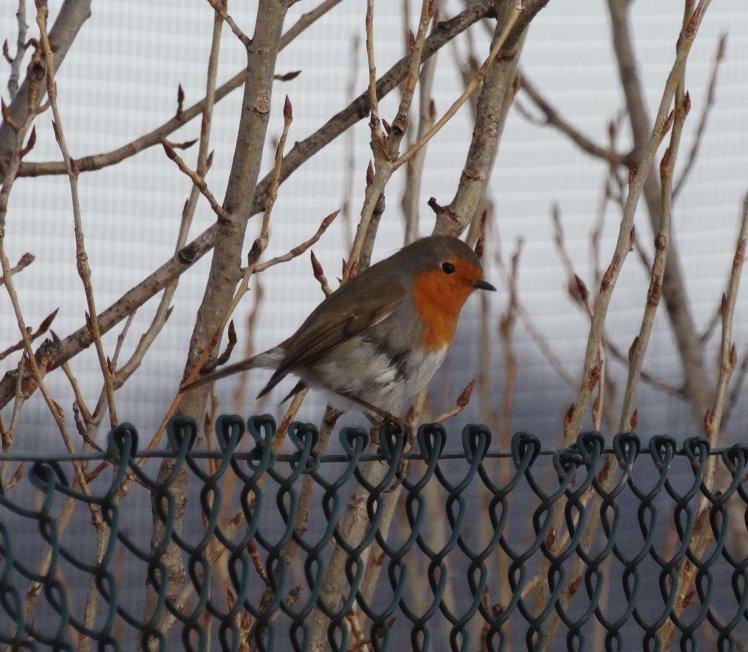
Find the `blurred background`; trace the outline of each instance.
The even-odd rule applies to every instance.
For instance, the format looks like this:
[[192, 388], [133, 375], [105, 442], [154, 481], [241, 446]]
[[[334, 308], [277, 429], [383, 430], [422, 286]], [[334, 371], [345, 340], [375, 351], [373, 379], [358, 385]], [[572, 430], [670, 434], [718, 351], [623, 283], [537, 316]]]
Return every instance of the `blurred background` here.
[[[518, 274], [519, 300], [568, 373], [577, 376], [583, 359], [589, 322], [567, 293], [566, 276], [553, 242], [552, 205], [558, 204], [569, 251], [578, 274], [593, 288], [589, 236], [599, 216], [607, 165], [583, 153], [554, 128], [533, 124], [519, 109], [541, 116], [521, 91], [507, 121], [489, 189], [496, 225], [487, 238], [487, 263], [500, 254], [506, 263], [519, 238], [524, 242]], [[73, 158], [111, 150], [156, 127], [175, 113], [178, 84], [184, 87], [185, 107], [203, 98], [213, 13], [207, 2], [110, 0], [96, 4], [57, 78], [65, 132]], [[686, 84], [694, 105], [686, 126], [676, 176], [686, 160], [704, 103], [719, 37], [727, 34], [724, 60], [719, 68], [716, 98], [693, 172], [674, 209], [673, 221], [693, 313], [702, 330], [711, 322], [726, 284], [748, 170], [748, 5], [731, 1], [710, 7], [689, 59]], [[115, 166], [79, 177], [83, 217], [97, 305], [102, 310], [172, 255], [182, 207], [191, 184], [156, 146]], [[608, 8], [595, 0], [550, 3], [533, 22], [521, 59], [521, 71], [565, 117], [597, 142], [607, 143], [607, 124], [622, 111], [623, 100], [611, 46]], [[53, 329], [62, 337], [83, 325], [84, 297], [76, 271], [68, 180], [61, 177], [21, 178], [12, 192], [7, 224], [7, 247], [12, 262], [29, 250], [37, 260], [14, 279], [28, 323], [34, 325], [59, 306]], [[273, 147], [281, 128], [283, 95], [291, 97], [295, 114], [288, 145], [307, 136], [366, 88], [363, 1], [345, 0], [279, 54], [278, 73], [301, 71], [293, 80], [275, 84], [264, 173], [271, 168]], [[363, 120], [295, 172], [281, 188], [272, 218], [268, 258], [310, 237], [324, 216], [349, 202], [348, 218], [342, 215], [313, 248], [334, 288], [361, 206], [370, 151], [368, 124]], [[117, 394], [119, 418], [133, 422], [144, 437], [161, 421], [181, 378], [190, 335], [209, 269], [210, 254], [181, 277], [171, 318], [137, 373]], [[322, 297], [306, 255], [253, 278], [251, 290], [234, 315], [240, 340], [232, 359], [241, 357], [247, 338], [246, 322], [261, 283], [264, 294], [253, 335], [255, 351], [271, 347], [291, 333]], [[511, 428], [534, 432], [551, 445], [560, 443], [563, 415], [576, 391], [559, 377], [519, 319], [512, 342], [518, 368]], [[639, 2], [632, 4], [635, 41], [650, 114], [655, 111], [672, 59], [682, 14], [681, 2]], [[469, 144], [473, 118], [467, 104], [429, 145], [422, 184], [420, 235], [430, 234], [434, 215], [425, 202], [432, 196], [445, 205], [453, 196]], [[480, 300], [474, 296], [465, 308], [456, 341], [431, 395], [432, 414], [449, 408], [477, 370], [482, 325]], [[638, 329], [649, 277], [634, 253], [627, 259], [606, 324], [613, 341], [625, 352]], [[433, 95], [438, 114], [444, 111], [463, 88], [459, 70], [471, 52], [481, 61], [488, 50], [490, 31], [478, 23], [440, 51]], [[679, 440], [700, 432], [685, 401], [642, 384], [638, 393], [639, 430], [644, 436], [667, 432]], [[235, 91], [215, 106], [211, 147], [216, 151], [207, 182], [220, 200], [231, 163], [242, 92]], [[382, 0], [375, 5], [376, 60], [380, 75], [404, 54], [404, 26], [401, 0]], [[500, 288], [489, 303], [491, 399], [499, 407], [504, 384], [504, 353], [497, 331], [509, 295], [498, 269], [492, 263], [486, 276]], [[661, 306], [644, 368], [666, 383], [679, 387], [682, 376], [673, 338]], [[36, 393], [25, 408], [15, 449], [63, 447], [51, 417]], [[402, 245], [403, 168], [391, 181], [373, 259], [385, 257]], [[94, 403], [102, 381], [92, 348], [70, 362], [85, 395]], [[218, 84], [240, 71], [245, 61], [241, 45], [224, 27]], [[48, 112], [37, 121], [38, 142], [28, 161], [60, 159]], [[0, 350], [20, 338], [6, 293], [0, 293]], [[609, 261], [621, 211], [612, 203], [605, 212], [600, 258]], [[733, 330], [740, 356], [748, 344], [748, 303], [743, 283]], [[149, 324], [157, 298], [138, 311], [125, 346], [125, 355]], [[52, 393], [69, 414], [73, 396], [61, 372], [47, 378]], [[748, 409], [744, 400], [726, 426], [730, 439], [745, 438]], [[15, 41], [15, 2], [4, 1], [0, 13], [0, 34]], [[230, 13], [248, 33], [254, 21], [252, 3], [233, 2]], [[270, 373], [255, 371], [240, 412], [247, 416], [257, 409], [251, 399]], [[193, 237], [213, 222], [215, 216], [201, 197], [191, 232]], [[651, 230], [642, 204], [635, 219], [643, 248], [651, 252]], [[218, 384], [221, 412], [233, 412], [233, 379]], [[317, 419], [323, 406], [313, 393], [301, 408], [301, 419]], [[174, 142], [198, 137], [200, 120], [194, 120], [169, 137]], [[483, 420], [476, 396], [456, 422]], [[381, 103], [380, 114], [390, 120], [400, 96], [393, 92]], [[621, 394], [626, 368], [613, 360], [607, 364]], [[716, 373], [719, 328], [708, 346], [709, 369]], [[263, 408], [273, 413], [290, 386], [282, 384]], [[291, 7], [286, 25], [314, 5], [304, 0]], [[627, 152], [632, 143], [624, 120], [617, 148]], [[454, 0], [443, 4], [441, 18], [456, 14], [464, 5]], [[119, 327], [105, 337], [106, 350], [112, 351]], [[250, 222], [248, 245], [259, 229], [258, 215]], [[16, 367], [13, 355], [0, 363], [3, 372]], [[183, 153], [189, 163], [196, 157], [196, 147]], [[37, 35], [30, 9], [30, 35]], [[52, 16], [61, 2], [49, 2]], [[410, 7], [412, 24], [419, 8]]]

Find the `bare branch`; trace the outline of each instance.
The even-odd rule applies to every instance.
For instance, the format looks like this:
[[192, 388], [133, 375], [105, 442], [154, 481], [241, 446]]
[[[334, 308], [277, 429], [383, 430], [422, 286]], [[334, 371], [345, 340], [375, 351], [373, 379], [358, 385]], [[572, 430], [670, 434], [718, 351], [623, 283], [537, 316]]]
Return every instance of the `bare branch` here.
[[[22, 124], [29, 118], [29, 108], [35, 113], [44, 95], [44, 87], [38, 88], [39, 76], [43, 79], [45, 70], [27, 69], [27, 75], [8, 109], [9, 120], [3, 115], [4, 120], [0, 128], [0, 161], [7, 163], [11, 156], [14, 145], [15, 135], [11, 122]], [[55, 74], [62, 64], [72, 44], [83, 25], [91, 15], [91, 0], [65, 0], [60, 9], [54, 24], [49, 33], [49, 38], [54, 54]], [[65, 162], [61, 162], [60, 174], [66, 174]]]
[[[10, 268], [9, 273], [11, 276], [21, 271], [27, 267], [34, 262], [35, 258], [32, 254], [27, 252], [28, 253], [23, 254], [17, 263], [14, 267]], [[0, 276], [0, 286], [3, 286], [4, 279]]]
[[45, 0], [37, 0], [37, 24], [39, 28], [41, 45], [46, 65], [46, 86], [54, 118], [53, 128], [58, 145], [66, 165], [71, 194], [76, 248], [76, 265], [84, 290], [88, 312], [88, 322], [105, 384], [111, 427], [117, 427], [117, 417], [112, 376], [102, 344], [89, 264], [85, 244], [77, 182], [78, 173], [69, 151], [63, 129], [61, 117], [57, 103], [57, 89], [54, 77], [54, 56], [47, 32], [47, 24], [48, 8]]
[[668, 76], [662, 96], [650, 140], [636, 171], [630, 179], [628, 195], [616, 245], [611, 261], [602, 279], [599, 292], [595, 300], [593, 316], [588, 339], [581, 384], [572, 412], [564, 427], [564, 440], [567, 444], [574, 440], [578, 432], [591, 390], [592, 371], [597, 367], [599, 350], [603, 333], [603, 328], [613, 290], [621, 270], [622, 265], [633, 243], [633, 221], [635, 211], [656, 152], [666, 132], [666, 122], [676, 89], [683, 76], [686, 60], [702, 19], [704, 11], [708, 8], [711, 0], [701, 0], [679, 38], [675, 61]]
[[16, 51], [13, 57], [10, 57], [6, 40], [3, 46], [3, 54], [10, 64], [10, 73], [8, 81], [8, 89], [11, 102], [15, 99], [18, 91], [21, 66], [25, 53], [28, 47], [26, 35], [27, 35], [28, 26], [26, 22], [26, 0], [18, 0], [18, 7], [16, 13], [17, 27]]
[[207, 0], [216, 13], [227, 23], [234, 34], [247, 49], [250, 46], [251, 42], [250, 38], [241, 30], [226, 9], [227, 0]]
[[542, 112], [544, 117], [543, 121], [534, 120], [530, 117], [534, 124], [543, 124], [552, 126], [571, 139], [579, 148], [595, 157], [603, 159], [612, 165], [619, 165], [630, 166], [636, 161], [633, 152], [622, 154], [612, 149], [599, 145], [560, 115], [559, 113], [529, 80], [523, 71], [520, 76], [522, 89], [537, 108]]
[[[212, 106], [213, 101], [219, 102], [246, 82], [246, 68], [236, 74], [215, 90], [214, 100], [209, 99], [208, 95], [200, 101], [182, 111], [180, 116], [172, 118], [150, 132], [114, 150], [104, 153], [88, 155], [75, 160], [80, 173], [98, 170], [116, 164], [149, 148], [159, 144], [170, 134], [205, 111], [208, 106]], [[317, 8], [301, 16], [293, 26], [281, 37], [280, 49], [284, 48], [306, 29], [342, 0], [324, 0]], [[18, 176], [60, 175], [66, 173], [64, 161], [24, 163]], [[80, 2], [82, 0], [66, 0], [71, 3]], [[91, 0], [85, 0], [89, 5]]]
[[220, 220], [230, 221], [232, 216], [221, 206], [209, 189], [205, 180], [196, 172], [189, 168], [182, 158], [178, 155], [173, 147], [164, 140], [162, 144], [167, 157], [175, 163], [180, 170], [191, 179], [194, 185], [207, 200], [211, 208], [216, 214]]
[[669, 243], [671, 238], [671, 217], [673, 193], [672, 177], [684, 123], [690, 107], [690, 100], [683, 90], [685, 83], [681, 80], [675, 95], [675, 112], [669, 146], [666, 150], [660, 165], [661, 189], [661, 204], [662, 212], [659, 222], [659, 231], [654, 241], [655, 255], [652, 267], [650, 282], [639, 332], [632, 345], [629, 356], [629, 368], [618, 428], [619, 432], [630, 430], [630, 424], [635, 402], [637, 386], [644, 358], [649, 341], [661, 295], [661, 289]]
[[679, 178], [673, 189], [673, 202], [679, 196], [696, 161], [706, 129], [710, 113], [716, 101], [716, 90], [718, 73], [720, 65], [723, 60], [726, 47], [727, 35], [723, 33], [719, 38], [715, 54], [711, 73], [708, 82], [706, 96], [695, 132], [694, 140]]

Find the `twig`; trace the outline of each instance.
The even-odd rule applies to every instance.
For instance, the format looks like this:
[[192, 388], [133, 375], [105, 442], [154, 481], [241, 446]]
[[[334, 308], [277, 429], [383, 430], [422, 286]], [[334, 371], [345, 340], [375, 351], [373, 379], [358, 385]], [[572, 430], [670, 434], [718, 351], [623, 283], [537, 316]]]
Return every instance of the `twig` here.
[[[405, 219], [404, 244], [408, 244], [414, 241], [418, 235], [421, 184], [426, 156], [426, 147], [424, 147], [407, 163], [406, 168], [407, 177], [402, 199], [402, 206]], [[422, 68], [419, 80], [419, 91], [418, 124], [415, 140], [419, 140], [434, 123], [436, 110], [432, 95], [433, 85], [437, 60], [437, 54], [428, 59]], [[435, 15], [432, 25], [432, 34], [438, 22]]]
[[618, 427], [619, 432], [625, 432], [632, 429], [630, 424], [635, 402], [637, 386], [644, 358], [649, 341], [661, 295], [661, 288], [669, 242], [671, 238], [671, 225], [673, 189], [672, 182], [673, 172], [677, 156], [684, 123], [690, 107], [690, 100], [688, 94], [683, 92], [684, 84], [681, 80], [675, 98], [675, 111], [669, 145], [660, 163], [661, 190], [661, 213], [658, 232], [654, 240], [655, 252], [648, 292], [639, 332], [632, 344], [629, 355], [629, 366], [627, 379]]
[[[244, 350], [244, 358], [248, 358], [252, 356], [254, 352], [254, 342], [256, 327], [260, 309], [264, 298], [264, 294], [263, 285], [259, 282], [255, 283], [254, 303], [247, 316], [246, 323], [246, 342]], [[233, 404], [235, 412], [241, 414], [244, 409], [246, 394], [249, 378], [249, 372], [245, 371], [239, 374], [238, 380], [234, 391]], [[235, 476], [231, 475], [232, 482]]]
[[[59, 307], [46, 317], [45, 317], [35, 331], [29, 330], [28, 336], [30, 341], [33, 341], [48, 331], [51, 325], [58, 313]], [[23, 339], [0, 352], [0, 360], [2, 360], [13, 353], [24, 348], [24, 341]]]
[[232, 216], [221, 206], [209, 189], [204, 179], [196, 172], [189, 168], [182, 158], [178, 155], [173, 147], [164, 140], [162, 143], [163, 148], [168, 158], [174, 162], [180, 170], [191, 179], [194, 185], [207, 200], [211, 208], [221, 220], [230, 221]]
[[[719, 374], [712, 407], [704, 416], [704, 424], [706, 435], [712, 446], [716, 445], [721, 431], [727, 393], [730, 379], [737, 363], [737, 354], [735, 345], [732, 340], [732, 334], [735, 306], [738, 294], [742, 269], [748, 244], [748, 192], [743, 201], [739, 232], [726, 292], [723, 296], [721, 316], [722, 320], [722, 333], [719, 358]], [[698, 567], [689, 558], [683, 557], [683, 566], [676, 572], [676, 585], [677, 597], [673, 609], [676, 615], [680, 615], [694, 597], [696, 591], [691, 588]], [[696, 514], [703, 517], [697, 519], [689, 544], [694, 559], [701, 559], [709, 543], [710, 533], [706, 528], [709, 520], [706, 516], [710, 501], [705, 494], [701, 499]], [[664, 642], [666, 650], [671, 645], [675, 630], [674, 620], [669, 619], [660, 630], [660, 640]], [[715, 460], [709, 460], [703, 483], [707, 487], [713, 492], [717, 466]]]
[[732, 390], [724, 408], [722, 422], [724, 430], [738, 402], [743, 397], [742, 390], [746, 375], [748, 372], [748, 353], [745, 353], [738, 368], [738, 373]]
[[77, 182], [78, 173], [69, 151], [63, 130], [61, 117], [57, 103], [57, 89], [54, 77], [54, 57], [47, 32], [48, 7], [45, 0], [36, 0], [37, 14], [36, 19], [40, 34], [41, 45], [46, 65], [46, 88], [54, 118], [53, 128], [58, 145], [66, 166], [71, 194], [76, 248], [76, 265], [84, 290], [88, 312], [88, 322], [105, 384], [111, 428], [116, 427], [118, 421], [115, 402], [112, 375], [103, 346], [93, 290], [91, 274], [85, 244]]
[[673, 189], [673, 202], [679, 196], [696, 161], [707, 125], [709, 116], [716, 99], [716, 90], [719, 67], [724, 58], [727, 39], [727, 34], [723, 34], [719, 37], [704, 103], [695, 131], [694, 139], [679, 178]]
[[465, 387], [460, 394], [457, 399], [454, 406], [450, 409], [444, 412], [433, 419], [433, 423], [442, 423], [461, 413], [469, 403], [474, 389], [477, 378], [473, 378]]
[[[15, 266], [9, 269], [9, 273], [11, 276], [21, 271], [27, 267], [34, 262], [35, 258], [32, 254], [27, 252], [28, 253], [23, 254]], [[2, 286], [4, 282], [4, 278], [0, 276], [0, 286]]]
[[238, 26], [226, 9], [227, 4], [227, 0], [207, 0], [216, 13], [227, 23], [234, 34], [247, 49], [251, 45], [251, 40]]
[[593, 317], [589, 333], [581, 384], [578, 395], [569, 418], [564, 425], [564, 442], [571, 442], [575, 438], [580, 426], [587, 402], [592, 391], [591, 383], [593, 371], [598, 365], [599, 348], [602, 340], [603, 328], [613, 290], [623, 263], [633, 243], [633, 222], [634, 214], [655, 154], [666, 132], [665, 125], [677, 86], [682, 78], [686, 60], [702, 19], [704, 11], [708, 8], [711, 0], [700, 0], [686, 27], [682, 31], [679, 41], [675, 61], [670, 72], [663, 92], [649, 144], [635, 173], [631, 176], [625, 208], [614, 253], [600, 284], [600, 290], [595, 300]]
[[514, 397], [517, 365], [512, 343], [512, 337], [516, 318], [518, 302], [518, 278], [519, 262], [524, 241], [518, 240], [515, 251], [512, 256], [511, 261], [508, 288], [509, 292], [506, 310], [499, 323], [499, 332], [505, 361], [504, 386], [501, 399], [501, 416], [500, 439], [502, 448], [509, 449], [510, 437], [512, 402]]
[[287, 262], [303, 254], [315, 244], [316, 244], [341, 211], [340, 208], [325, 217], [320, 224], [318, 228], [312, 236], [303, 242], [297, 245], [284, 254], [271, 258], [261, 263], [258, 263], [255, 269], [255, 273], [260, 273], [278, 264]]
[[613, 165], [631, 166], [636, 160], [632, 152], [622, 154], [611, 148], [599, 145], [560, 115], [559, 113], [529, 80], [523, 71], [520, 75], [520, 85], [528, 97], [543, 114], [544, 120], [538, 120], [520, 111], [522, 115], [536, 124], [552, 126], [568, 137], [582, 150]]
[[[355, 130], [347, 129], [345, 136], [345, 145], [346, 153], [343, 172], [343, 189], [342, 212], [344, 233], [346, 237], [345, 248], [350, 251], [353, 236], [351, 211], [353, 188], [353, 177], [355, 166]], [[359, 34], [354, 34], [351, 43], [349, 62], [348, 80], [346, 86], [346, 101], [351, 102], [355, 99], [355, 88], [358, 76], [360, 41]]]
[[21, 65], [28, 46], [26, 37], [28, 28], [26, 21], [26, 0], [18, 0], [18, 7], [16, 12], [17, 26], [18, 26], [16, 44], [16, 51], [13, 57], [10, 57], [7, 39], [4, 43], [3, 48], [3, 54], [10, 64], [11, 69], [7, 84], [10, 98], [12, 102], [15, 98], [18, 91]]
[[508, 39], [513, 27], [523, 10], [523, 0], [517, 0], [515, 5], [509, 15], [501, 35], [495, 41], [487, 58], [476, 73], [473, 79], [463, 92], [453, 103], [445, 113], [403, 154], [393, 163], [393, 168], [397, 169], [413, 157], [435, 134], [439, 132], [480, 85], [486, 75], [489, 68]]
[[359, 264], [365, 249], [369, 252], [363, 259], [369, 258], [379, 221], [371, 221], [379, 205], [381, 211], [380, 197], [397, 166], [394, 161], [397, 157], [402, 139], [408, 127], [408, 116], [422, 60], [428, 25], [433, 15], [434, 7], [429, 0], [422, 0], [421, 11], [417, 33], [414, 38], [408, 62], [408, 68], [402, 88], [402, 95], [396, 115], [386, 135], [382, 131], [378, 114], [376, 72], [373, 56], [373, 0], [367, 0], [366, 27], [366, 42], [369, 71], [369, 88], [371, 147], [374, 159], [374, 174], [367, 186], [359, 221], [343, 277], [343, 283], [366, 267]]
[[[706, 371], [703, 350], [698, 340], [698, 334], [688, 302], [688, 292], [684, 282], [685, 272], [680, 262], [677, 243], [674, 239], [670, 245], [662, 287], [663, 300], [683, 369], [684, 389], [696, 421], [700, 423], [704, 413], [711, 403], [712, 383]], [[628, 119], [637, 157], [643, 159], [651, 139], [651, 123], [645, 101], [643, 87], [639, 77], [637, 58], [635, 54], [630, 16], [631, 4], [626, 0], [607, 0], [611, 29], [610, 34], [617, 65], [619, 78], [625, 99]], [[650, 166], [650, 173], [644, 182], [643, 193], [649, 220], [653, 233], [658, 230], [660, 191], [657, 176]], [[689, 0], [685, 7], [693, 8], [693, 2]]]
[[[75, 161], [79, 172], [95, 171], [121, 162], [126, 159], [160, 143], [171, 133], [199, 115], [205, 110], [209, 103], [207, 95], [202, 100], [183, 110], [179, 118], [174, 117], [148, 133], [118, 148], [108, 152], [84, 156]], [[298, 36], [327, 12], [341, 2], [341, 0], [324, 0], [318, 7], [302, 15], [281, 37], [279, 45], [281, 51]], [[66, 174], [64, 160], [23, 164], [18, 176], [60, 175]], [[221, 101], [230, 93], [243, 85], [246, 80], [246, 69], [243, 69], [215, 90], [215, 102]]]

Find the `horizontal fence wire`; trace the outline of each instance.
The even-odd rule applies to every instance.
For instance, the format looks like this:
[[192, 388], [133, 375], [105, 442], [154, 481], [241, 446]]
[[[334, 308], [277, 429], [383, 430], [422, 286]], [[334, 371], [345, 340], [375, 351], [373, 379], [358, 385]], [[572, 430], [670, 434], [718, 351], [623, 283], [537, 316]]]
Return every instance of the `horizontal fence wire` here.
[[494, 451], [487, 428], [470, 424], [461, 431], [461, 451], [444, 451], [454, 440], [441, 425], [421, 425], [412, 441], [395, 427], [383, 426], [376, 434], [360, 428], [341, 428], [335, 453], [311, 423], [290, 424], [286, 452], [281, 452], [273, 418], [221, 416], [203, 449], [194, 421], [178, 416], [168, 424], [166, 450], [139, 451], [136, 428], [126, 423], [109, 432], [106, 451], [80, 455], [0, 454], [0, 641], [14, 649], [118, 649], [333, 650], [662, 649], [666, 627], [674, 626], [673, 647], [737, 650], [748, 640], [748, 445], [712, 449], [704, 438], [652, 437], [646, 445], [635, 433], [618, 433], [609, 449], [600, 433], [583, 433], [569, 449], [544, 450], [537, 436], [515, 433], [509, 450]]

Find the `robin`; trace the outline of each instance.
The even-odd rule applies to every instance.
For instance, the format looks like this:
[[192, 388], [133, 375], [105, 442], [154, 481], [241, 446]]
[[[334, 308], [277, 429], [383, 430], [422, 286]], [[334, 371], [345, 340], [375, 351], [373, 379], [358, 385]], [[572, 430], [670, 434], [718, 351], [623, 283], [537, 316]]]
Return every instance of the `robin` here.
[[333, 395], [330, 402], [346, 410], [352, 405], [398, 423], [402, 422], [392, 415], [402, 414], [405, 403], [426, 386], [443, 361], [454, 335], [461, 308], [474, 289], [495, 291], [495, 287], [484, 280], [482, 266], [475, 252], [461, 240], [449, 236], [437, 235], [420, 239], [372, 266], [337, 289], [312, 312], [294, 334], [274, 348], [204, 376], [182, 387], [183, 391], [253, 368], [269, 368], [275, 370], [257, 398], [268, 393], [290, 373], [301, 378], [284, 400], [307, 387], [322, 389]]

